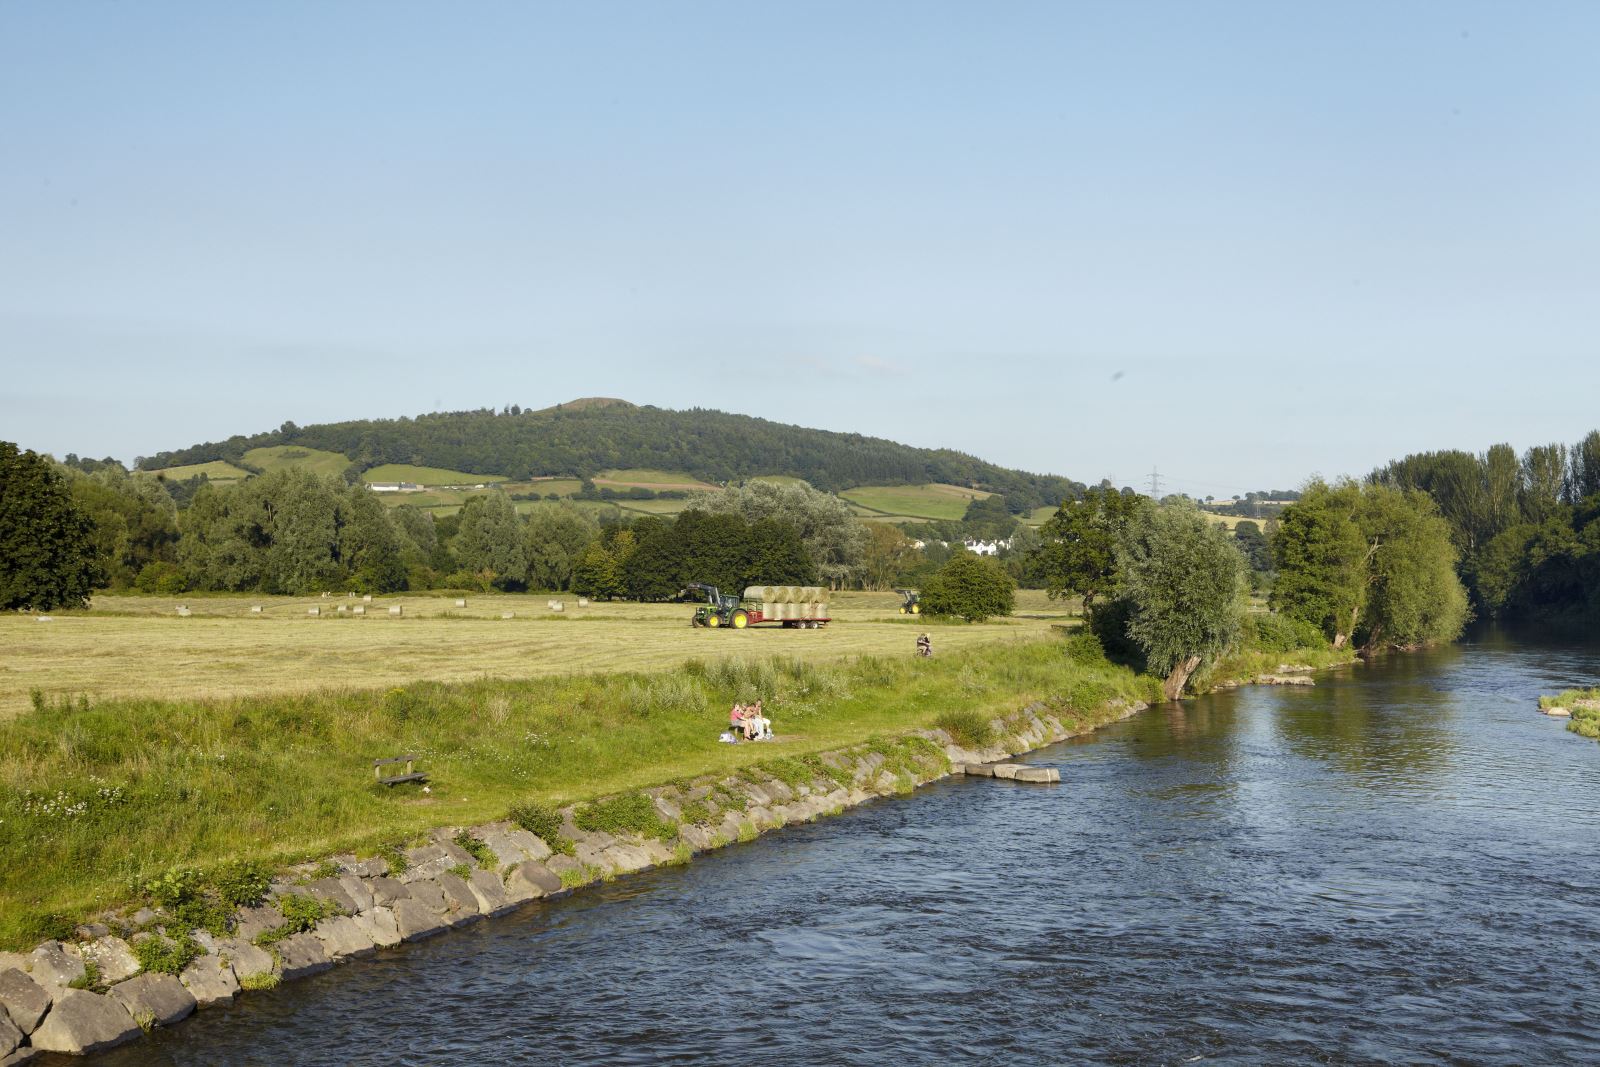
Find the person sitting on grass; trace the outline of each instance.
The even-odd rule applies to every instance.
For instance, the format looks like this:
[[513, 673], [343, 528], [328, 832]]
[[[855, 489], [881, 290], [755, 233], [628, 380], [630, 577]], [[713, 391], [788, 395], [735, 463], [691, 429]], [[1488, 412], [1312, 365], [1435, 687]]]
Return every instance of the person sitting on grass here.
[[751, 740], [772, 740], [771, 721], [765, 716], [761, 701], [758, 700], [753, 707], [748, 721], [752, 729], [751, 734]]
[[742, 736], [746, 731], [747, 710], [744, 705], [736, 702], [731, 708], [729, 722], [729, 731], [737, 736]]

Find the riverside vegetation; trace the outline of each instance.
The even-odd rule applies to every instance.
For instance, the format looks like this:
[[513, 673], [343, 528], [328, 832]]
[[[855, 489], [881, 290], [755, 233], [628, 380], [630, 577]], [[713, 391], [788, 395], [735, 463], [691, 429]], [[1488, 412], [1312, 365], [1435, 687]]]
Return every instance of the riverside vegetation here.
[[1600, 740], [1600, 688], [1565, 690], [1558, 694], [1542, 696], [1539, 702], [1540, 710], [1558, 714], [1560, 710], [1565, 710], [1569, 716], [1567, 729], [1589, 739]]
[[[963, 714], [987, 719], [1038, 699], [1065, 715], [1090, 713], [1112, 700], [1150, 700], [1152, 681], [1096, 656], [1069, 656], [1059, 638], [941, 656], [932, 660], [867, 656], [816, 665], [784, 657], [689, 663], [669, 672], [492, 680], [217, 701], [47, 701], [10, 721], [0, 738], [0, 945], [20, 948], [61, 932], [100, 908], [124, 902], [171, 867], [222, 870], [244, 861], [278, 865], [350, 849], [370, 854], [402, 845], [427, 828], [501, 819], [518, 804], [560, 804], [812, 753], [927, 727]], [[729, 703], [760, 696], [789, 740], [780, 748], [716, 745], [714, 736]], [[365, 757], [413, 751], [432, 777], [431, 794], [373, 786]]]

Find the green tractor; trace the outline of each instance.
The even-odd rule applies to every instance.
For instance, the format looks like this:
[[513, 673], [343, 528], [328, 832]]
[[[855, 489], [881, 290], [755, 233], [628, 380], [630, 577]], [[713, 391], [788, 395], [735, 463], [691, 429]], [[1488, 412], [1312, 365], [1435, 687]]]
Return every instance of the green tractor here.
[[920, 604], [920, 592], [906, 589], [896, 589], [902, 598], [902, 604], [899, 609], [900, 614], [920, 615], [921, 611]]
[[750, 622], [750, 614], [741, 607], [741, 597], [730, 594], [722, 594], [716, 586], [700, 583], [690, 583], [685, 589], [705, 593], [707, 601], [698, 607], [691, 621], [691, 625], [713, 628], [728, 627], [739, 629], [746, 628]]

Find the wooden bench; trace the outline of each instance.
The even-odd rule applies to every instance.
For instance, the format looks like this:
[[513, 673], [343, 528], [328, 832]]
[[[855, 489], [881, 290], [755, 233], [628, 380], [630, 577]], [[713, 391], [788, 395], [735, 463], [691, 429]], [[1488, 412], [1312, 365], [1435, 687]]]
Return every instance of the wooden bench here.
[[[426, 773], [415, 771], [414, 764], [418, 757], [414, 755], [403, 755], [397, 757], [374, 760], [372, 764], [374, 770], [376, 782], [383, 785], [390, 786], [407, 782], [424, 782], [428, 779]], [[383, 768], [392, 766], [405, 763], [405, 773], [385, 777]]]

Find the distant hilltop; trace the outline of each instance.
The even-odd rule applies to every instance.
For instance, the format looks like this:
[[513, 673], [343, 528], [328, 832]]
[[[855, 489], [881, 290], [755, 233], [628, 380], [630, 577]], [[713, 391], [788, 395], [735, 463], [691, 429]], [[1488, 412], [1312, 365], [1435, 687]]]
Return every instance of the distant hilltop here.
[[618, 408], [633, 409], [638, 406], [624, 399], [609, 397], [584, 397], [533, 412], [535, 414], [546, 414], [562, 411], [584, 411], [605, 408]]
[[[137, 467], [184, 478], [200, 472], [213, 480], [235, 479], [292, 464], [358, 481], [436, 485], [566, 479], [603, 483], [610, 472], [635, 471], [650, 477], [617, 481], [619, 485], [653, 484], [674, 489], [708, 487], [760, 477], [802, 480], [822, 490], [840, 492], [864, 486], [943, 486], [965, 496], [1001, 495], [1016, 514], [1051, 506], [1081, 490], [1082, 484], [1065, 477], [1004, 468], [955, 450], [917, 448], [880, 438], [803, 427], [710, 409], [668, 410], [612, 397], [585, 397], [537, 410], [516, 405], [388, 419], [355, 420], [302, 427], [288, 421], [275, 430], [140, 457]], [[887, 514], [898, 510], [892, 499], [868, 505]]]

